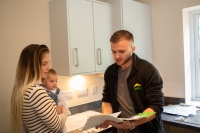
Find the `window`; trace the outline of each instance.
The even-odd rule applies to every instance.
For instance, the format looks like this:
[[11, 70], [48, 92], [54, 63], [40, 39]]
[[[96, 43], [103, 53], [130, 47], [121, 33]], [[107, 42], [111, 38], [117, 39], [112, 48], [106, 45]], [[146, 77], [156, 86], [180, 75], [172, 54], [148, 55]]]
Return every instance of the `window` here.
[[193, 31], [194, 35], [194, 62], [195, 80], [195, 87], [194, 94], [193, 94], [195, 99], [196, 96], [196, 100], [199, 100], [200, 96], [200, 12], [194, 12], [191, 14], [192, 20], [192, 26], [191, 30]]
[[195, 105], [200, 104], [200, 6], [194, 6], [196, 7], [192, 7], [183, 9], [183, 23], [184, 43], [184, 54], [185, 82], [185, 95], [186, 103]]

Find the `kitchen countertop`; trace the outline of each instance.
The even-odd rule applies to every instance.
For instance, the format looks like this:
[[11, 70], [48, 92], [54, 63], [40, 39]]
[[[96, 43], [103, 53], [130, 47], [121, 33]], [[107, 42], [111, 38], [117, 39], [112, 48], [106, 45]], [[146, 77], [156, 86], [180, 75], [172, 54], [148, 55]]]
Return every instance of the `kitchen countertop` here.
[[[196, 131], [200, 131], [200, 124], [195, 124], [189, 123], [178, 121], [177, 121], [174, 119], [179, 117], [175, 115], [173, 115], [162, 113], [162, 115], [161, 115], [163, 120], [163, 124], [174, 126], [182, 128], [184, 128]], [[102, 133], [106, 133], [110, 131], [111, 131], [111, 127], [110, 129], [106, 129], [106, 130], [99, 132]], [[101, 108], [96, 108], [98, 109], [93, 109], [93, 111], [101, 112]], [[71, 131], [70, 133], [79, 133], [79, 131], [77, 130], [73, 130], [75, 131]], [[190, 117], [192, 116], [187, 116]]]
[[[182, 128], [185, 128], [196, 131], [200, 131], [200, 124], [187, 123], [187, 122], [176, 121], [175, 119], [179, 117], [175, 115], [173, 115], [162, 113], [163, 124], [174, 126]], [[189, 116], [186, 118], [195, 119], [195, 116]]]

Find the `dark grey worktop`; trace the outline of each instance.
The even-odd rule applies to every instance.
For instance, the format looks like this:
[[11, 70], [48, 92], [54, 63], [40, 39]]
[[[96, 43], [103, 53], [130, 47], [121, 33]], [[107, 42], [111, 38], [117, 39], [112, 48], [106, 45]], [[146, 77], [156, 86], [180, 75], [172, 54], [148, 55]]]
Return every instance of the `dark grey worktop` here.
[[[175, 118], [179, 117], [175, 115], [166, 114], [164, 113], [162, 114], [163, 124], [179, 127], [182, 128], [186, 128], [191, 130], [200, 131], [200, 125], [196, 124], [188, 123], [187, 122], [175, 121]], [[185, 103], [185, 99], [183, 98], [167, 97], [165, 95], [164, 100], [164, 104], [165, 106], [173, 104]], [[189, 116], [190, 118], [193, 116]]]
[[[162, 114], [163, 124], [179, 127], [182, 128], [184, 128], [196, 131], [200, 131], [200, 125], [196, 124], [188, 123], [179, 121], [175, 121], [175, 118], [179, 117], [178, 116], [167, 114], [162, 113], [164, 114]], [[101, 105], [102, 101], [100, 100], [98, 101], [97, 101], [81, 105], [69, 108], [73, 115], [74, 114], [79, 113], [79, 112], [83, 112], [89, 110], [93, 110], [99, 112], [101, 112]], [[174, 104], [184, 103], [185, 101], [185, 99], [183, 98], [164, 97], [165, 105]], [[75, 132], [70, 132], [73, 133], [77, 133], [77, 131], [73, 131]], [[107, 131], [103, 131], [106, 132], [111, 131], [109, 130], [105, 130]]]
[[[196, 124], [195, 124], [184, 122], [174, 120], [179, 116], [177, 116], [163, 113], [162, 115], [163, 123], [164, 124], [178, 127], [183, 128], [190, 129], [191, 130], [200, 131], [200, 125]], [[188, 117], [190, 117], [189, 115]]]

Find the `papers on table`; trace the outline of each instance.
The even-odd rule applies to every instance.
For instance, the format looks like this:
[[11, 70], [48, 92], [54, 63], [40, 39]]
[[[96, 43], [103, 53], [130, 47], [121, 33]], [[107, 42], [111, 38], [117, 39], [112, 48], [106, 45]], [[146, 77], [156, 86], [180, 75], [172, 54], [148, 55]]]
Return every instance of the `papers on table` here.
[[168, 106], [164, 106], [164, 108], [163, 112], [166, 113], [172, 114], [176, 115], [189, 116], [189, 114], [197, 115], [196, 114], [196, 106], [190, 105], [192, 106], [185, 106], [175, 105], [172, 105]]
[[102, 114], [103, 113], [101, 113], [94, 111], [85, 111], [87, 112], [79, 113], [74, 115], [68, 116], [68, 117], [65, 124], [67, 128], [67, 132], [68, 132], [78, 129], [82, 128], [85, 124], [87, 120], [90, 116]]

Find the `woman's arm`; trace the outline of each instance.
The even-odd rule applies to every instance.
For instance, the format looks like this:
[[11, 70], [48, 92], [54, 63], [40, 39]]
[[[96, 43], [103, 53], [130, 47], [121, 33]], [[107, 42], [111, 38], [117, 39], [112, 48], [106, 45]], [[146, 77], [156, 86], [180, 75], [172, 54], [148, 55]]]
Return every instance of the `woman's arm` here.
[[65, 108], [67, 111], [68, 115], [71, 115], [71, 113], [69, 109], [65, 98], [64, 97], [62, 92], [60, 92], [58, 96], [58, 105], [62, 105], [64, 108], [65, 106]]
[[65, 122], [68, 115], [67, 114], [66, 110], [65, 109], [61, 115], [58, 115], [56, 111], [56, 106], [53, 100], [51, 99], [43, 88], [39, 88], [37, 89], [33, 89], [35, 90], [34, 92], [28, 100], [31, 106], [35, 111], [37, 115], [43, 123], [44, 124], [50, 129], [53, 131], [60, 131], [60, 130], [63, 126]]

